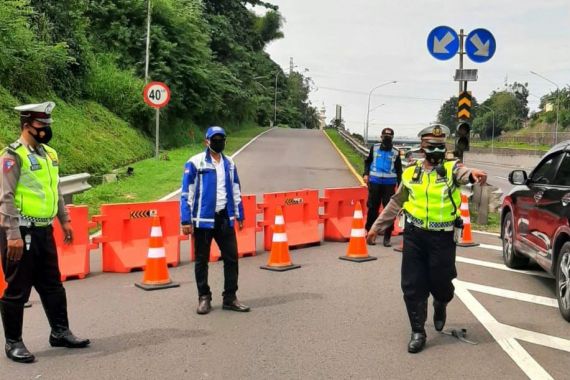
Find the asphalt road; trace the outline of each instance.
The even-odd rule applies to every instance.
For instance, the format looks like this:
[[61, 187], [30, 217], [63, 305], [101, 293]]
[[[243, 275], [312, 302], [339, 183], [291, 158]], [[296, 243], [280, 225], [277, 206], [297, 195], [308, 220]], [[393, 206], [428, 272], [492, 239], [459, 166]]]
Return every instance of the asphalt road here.
[[[472, 345], [434, 331], [430, 316], [427, 323], [428, 343], [425, 351], [415, 356], [406, 353], [409, 326], [399, 284], [401, 254], [384, 247], [373, 247], [370, 252], [380, 260], [359, 264], [338, 260], [346, 251], [346, 243], [324, 243], [316, 247], [292, 251], [293, 261], [303, 267], [293, 271], [278, 273], [259, 270], [268, 257], [259, 247], [258, 256], [240, 259], [240, 299], [253, 307], [250, 313], [242, 314], [220, 310], [223, 281], [222, 262], [210, 264], [210, 282], [214, 295], [214, 311], [206, 317], [195, 314], [197, 298], [192, 264], [188, 262], [187, 245], [183, 245], [182, 265], [170, 270], [171, 277], [182, 284], [180, 288], [145, 293], [132, 285], [142, 277], [142, 273], [119, 274], [95, 273], [86, 279], [66, 282], [72, 328], [78, 335], [90, 337], [93, 342], [90, 348], [82, 350], [52, 349], [47, 342], [49, 329], [37, 296], [33, 295], [34, 306], [26, 311], [24, 336], [26, 344], [37, 355], [38, 363], [23, 366], [1, 358], [0, 379], [362, 379], [549, 379], [567, 379], [570, 366], [570, 330], [554, 305], [554, 281], [535, 268], [525, 272], [507, 271], [501, 262], [499, 238], [477, 233], [474, 238], [485, 246], [458, 249], [456, 297], [449, 307], [447, 329], [467, 329], [467, 337], [479, 344]], [[325, 186], [349, 186], [357, 183], [321, 132], [276, 130], [259, 139], [236, 158], [245, 193]]]

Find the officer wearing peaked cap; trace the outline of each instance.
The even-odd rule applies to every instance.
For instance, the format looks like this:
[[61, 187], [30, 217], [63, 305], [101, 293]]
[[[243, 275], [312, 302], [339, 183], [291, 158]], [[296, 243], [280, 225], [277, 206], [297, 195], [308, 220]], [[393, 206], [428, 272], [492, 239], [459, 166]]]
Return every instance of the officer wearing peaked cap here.
[[462, 227], [459, 206], [461, 201], [459, 186], [469, 183], [486, 183], [486, 172], [458, 165], [458, 161], [445, 161], [446, 146], [445, 141], [450, 134], [449, 128], [440, 124], [433, 124], [421, 131], [418, 135], [421, 139], [421, 149], [426, 157], [404, 170], [401, 184], [386, 208], [374, 223], [367, 239], [375, 239], [377, 235], [391, 226], [394, 218], [403, 207], [405, 217], [405, 223], [401, 275], [401, 285], [412, 331], [411, 338], [408, 345], [408, 352], [416, 353], [422, 350], [426, 342], [426, 332], [424, 327], [427, 316], [427, 306], [430, 293], [433, 297], [435, 330], [442, 331], [446, 320], [446, 307], [454, 295], [454, 287], [452, 281], [457, 275], [455, 265], [456, 240]]
[[73, 335], [69, 328], [66, 293], [61, 281], [56, 248], [53, 236], [52, 222], [56, 216], [62, 225], [66, 243], [72, 243], [73, 233], [70, 222], [59, 186], [59, 164], [57, 152], [48, 145], [52, 136], [51, 123], [51, 114], [55, 106], [53, 102], [25, 105], [14, 108], [20, 112], [20, 122], [21, 134], [18, 140], [2, 150], [1, 157], [2, 169], [0, 187], [0, 251], [7, 287], [0, 301], [0, 308], [6, 341], [6, 355], [15, 362], [31, 363], [36, 359], [27, 349], [22, 340], [22, 331], [24, 304], [28, 301], [32, 285], [39, 294], [51, 328], [49, 342], [51, 346], [74, 348], [86, 347], [91, 341], [84, 339], [80, 339]]

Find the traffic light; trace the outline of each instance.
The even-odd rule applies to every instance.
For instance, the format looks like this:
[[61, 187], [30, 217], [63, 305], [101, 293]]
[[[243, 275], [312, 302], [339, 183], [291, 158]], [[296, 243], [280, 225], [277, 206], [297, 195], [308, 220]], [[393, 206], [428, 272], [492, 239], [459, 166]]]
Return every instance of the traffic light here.
[[470, 133], [471, 127], [469, 123], [465, 121], [461, 121], [457, 126], [456, 131], [456, 143], [455, 145], [457, 154], [461, 159], [463, 156], [463, 152], [469, 151], [469, 143]]

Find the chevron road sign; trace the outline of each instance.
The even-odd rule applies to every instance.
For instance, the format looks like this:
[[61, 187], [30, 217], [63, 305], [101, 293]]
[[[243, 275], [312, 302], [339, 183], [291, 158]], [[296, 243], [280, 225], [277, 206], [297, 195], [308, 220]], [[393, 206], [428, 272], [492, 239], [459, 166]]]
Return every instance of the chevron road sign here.
[[458, 107], [458, 113], [457, 115], [458, 119], [469, 119], [471, 116], [472, 97], [471, 92], [467, 91], [464, 91], [459, 94]]

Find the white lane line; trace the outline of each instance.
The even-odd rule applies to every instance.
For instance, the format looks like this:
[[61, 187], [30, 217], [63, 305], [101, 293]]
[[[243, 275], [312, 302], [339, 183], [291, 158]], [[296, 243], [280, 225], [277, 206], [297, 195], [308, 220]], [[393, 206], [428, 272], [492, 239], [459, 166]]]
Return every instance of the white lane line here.
[[500, 176], [494, 176], [497, 178], [503, 180], [508, 181], [508, 178]]
[[[501, 347], [530, 379], [548, 380], [553, 379], [547, 371], [520, 345], [512, 334], [513, 330], [511, 326], [505, 325], [499, 322], [482, 306], [462, 283], [458, 281], [455, 291], [455, 293], [465, 305], [494, 338]], [[536, 335], [533, 338], [540, 340]]]
[[457, 256], [455, 261], [462, 263], [480, 266], [495, 269], [517, 273], [530, 275], [552, 279], [552, 276], [548, 275], [547, 273], [538, 271], [518, 270], [509, 268], [502, 264], [495, 263], [479, 260]]
[[500, 237], [500, 234], [491, 232], [475, 230], [472, 230], [473, 233], [478, 234], [487, 235], [489, 236]]
[[[238, 155], [245, 149], [259, 138], [267, 133], [271, 131], [276, 128], [272, 128], [261, 133], [256, 136], [232, 155], [231, 154], [230, 158], [234, 158]], [[181, 189], [179, 189], [159, 199], [158, 201], [165, 201], [170, 199], [176, 196], [181, 193]]]
[[502, 246], [493, 245], [485, 244], [480, 244], [479, 247], [486, 249], [502, 252], [503, 250]]
[[470, 290], [495, 296], [527, 302], [550, 307], [558, 308], [558, 304], [557, 299], [548, 297], [539, 296], [527, 293], [520, 292], [499, 288], [463, 281], [455, 279], [454, 282], [456, 284], [461, 283], [459, 284], [469, 290]]

